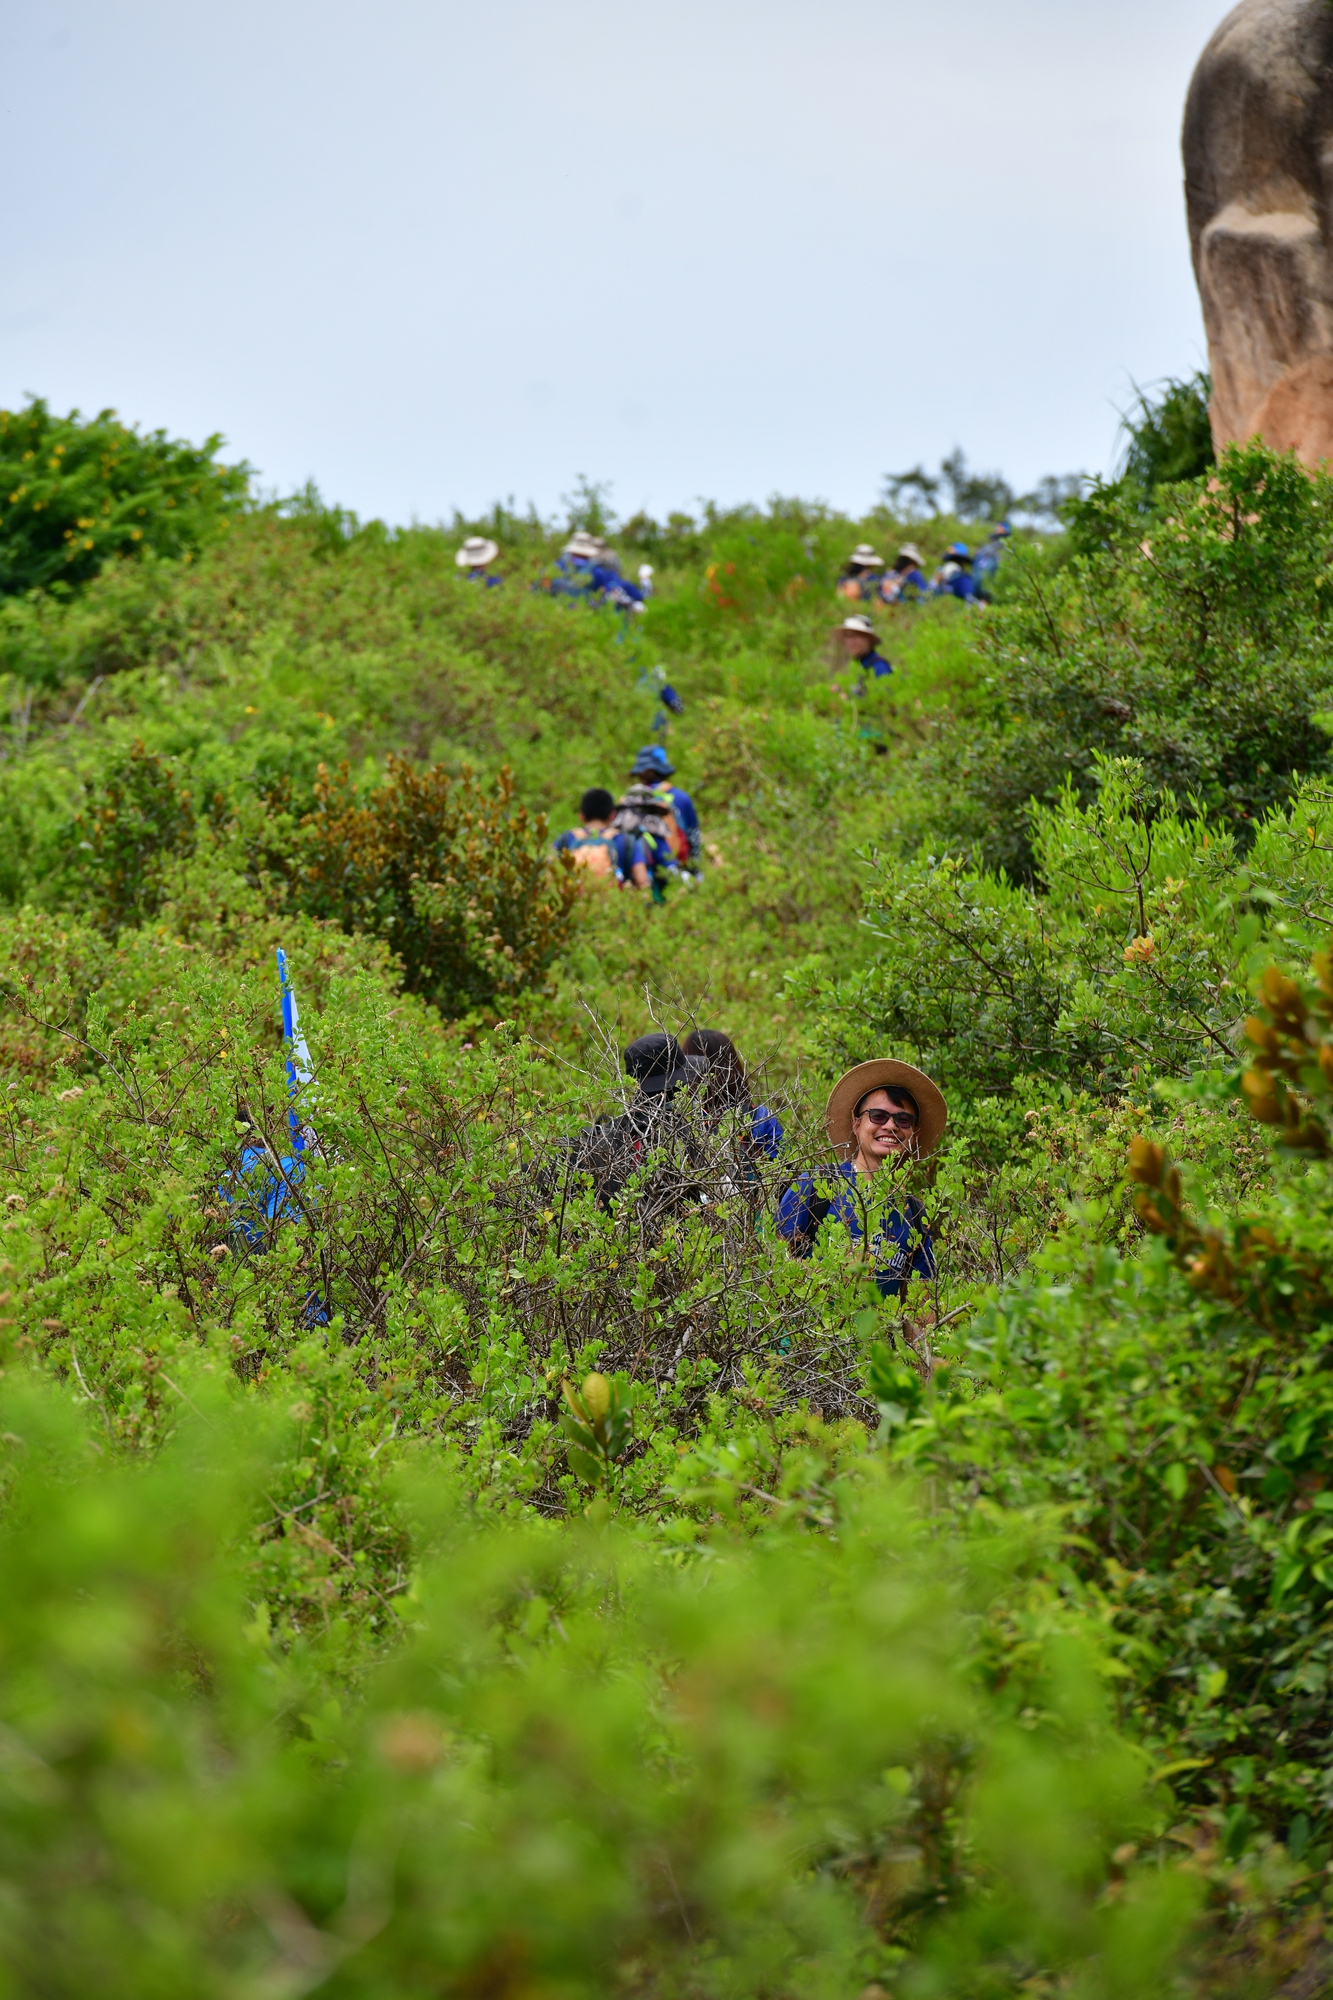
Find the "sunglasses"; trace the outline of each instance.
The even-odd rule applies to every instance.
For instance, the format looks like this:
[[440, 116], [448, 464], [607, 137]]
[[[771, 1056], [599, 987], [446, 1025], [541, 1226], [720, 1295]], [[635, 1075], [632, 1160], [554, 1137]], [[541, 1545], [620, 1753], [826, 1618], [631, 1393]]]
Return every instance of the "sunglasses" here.
[[872, 1107], [859, 1114], [875, 1128], [890, 1125], [901, 1131], [909, 1131], [915, 1128], [918, 1122], [916, 1115], [908, 1111], [892, 1110], [876, 1107]]

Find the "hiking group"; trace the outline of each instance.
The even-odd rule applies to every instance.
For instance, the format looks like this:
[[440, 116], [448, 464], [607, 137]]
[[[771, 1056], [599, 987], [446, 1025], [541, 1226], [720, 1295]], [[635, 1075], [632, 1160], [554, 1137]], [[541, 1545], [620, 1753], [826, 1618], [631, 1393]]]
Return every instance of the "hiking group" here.
[[647, 888], [654, 902], [663, 902], [670, 882], [691, 883], [700, 871], [702, 839], [696, 807], [689, 793], [671, 783], [675, 771], [662, 745], [650, 744], [639, 750], [629, 774], [628, 785], [618, 801], [604, 788], [594, 787], [584, 792], [580, 805], [580, 826], [558, 836], [553, 847], [593, 875], [613, 878], [620, 888]]

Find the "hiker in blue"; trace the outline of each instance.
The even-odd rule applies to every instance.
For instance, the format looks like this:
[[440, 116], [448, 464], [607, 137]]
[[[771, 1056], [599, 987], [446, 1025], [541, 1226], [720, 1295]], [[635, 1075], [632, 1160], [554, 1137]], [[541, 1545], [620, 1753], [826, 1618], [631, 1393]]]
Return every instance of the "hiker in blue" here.
[[972, 573], [972, 557], [967, 544], [956, 542], [946, 549], [943, 562], [932, 583], [932, 592], [936, 595], [950, 595], [962, 601], [981, 602]]
[[915, 543], [906, 543], [899, 550], [893, 567], [882, 587], [882, 594], [888, 603], [902, 603], [916, 601], [930, 594], [930, 586], [924, 573], [924, 557]]
[[499, 546], [495, 541], [481, 536], [469, 536], [455, 554], [455, 565], [464, 573], [467, 580], [487, 588], [499, 587], [503, 580], [500, 576], [490, 573], [489, 565], [499, 556]]
[[845, 1231], [853, 1253], [870, 1265], [878, 1291], [885, 1297], [904, 1297], [910, 1277], [932, 1280], [936, 1274], [935, 1254], [923, 1204], [914, 1196], [901, 1197], [895, 1188], [896, 1170], [908, 1162], [928, 1157], [939, 1146], [948, 1116], [945, 1100], [932, 1080], [913, 1066], [887, 1058], [857, 1065], [837, 1082], [828, 1100], [824, 1122], [836, 1159], [830, 1167], [801, 1175], [781, 1196], [776, 1225], [794, 1257], [810, 1257], [820, 1228], [831, 1217]]
[[702, 856], [702, 837], [697, 811], [690, 795], [669, 782], [675, 772], [662, 745], [650, 743], [638, 752], [630, 776], [631, 784], [646, 784], [668, 806], [675, 833], [669, 824], [664, 830], [675, 859], [680, 866], [698, 872]]
[[1012, 532], [1011, 524], [1007, 520], [1001, 522], [992, 532], [978, 553], [973, 566], [973, 573], [976, 595], [985, 602], [990, 603], [993, 584]]
[[580, 529], [570, 537], [555, 565], [555, 574], [534, 587], [548, 590], [552, 596], [596, 606], [606, 603], [625, 613], [641, 613], [645, 607], [645, 594], [642, 588], [622, 578], [604, 540]]
[[613, 878], [619, 887], [647, 887], [649, 883], [648, 856], [642, 839], [611, 824], [616, 808], [611, 792], [596, 786], [584, 792], [580, 804], [581, 827], [561, 834], [554, 842], [555, 852], [570, 854], [575, 864], [593, 875]]

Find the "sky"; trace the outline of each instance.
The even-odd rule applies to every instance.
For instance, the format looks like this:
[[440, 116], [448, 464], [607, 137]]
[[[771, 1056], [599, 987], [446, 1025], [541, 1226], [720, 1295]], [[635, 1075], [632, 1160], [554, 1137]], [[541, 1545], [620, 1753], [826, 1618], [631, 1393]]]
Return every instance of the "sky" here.
[[315, 481], [326, 499], [395, 523], [476, 514], [497, 499], [555, 514], [578, 476], [607, 483], [619, 515], [798, 494], [857, 512], [874, 503], [885, 475], [959, 448], [1022, 488], [1046, 474], [1109, 469], [1132, 389], [1207, 362], [1182, 209], [1179, 126], [1189, 75], [1225, 4], [1217, 0], [632, 0], [4, 0], [0, 20], [0, 406], [32, 394], [197, 440], [217, 430], [273, 492]]

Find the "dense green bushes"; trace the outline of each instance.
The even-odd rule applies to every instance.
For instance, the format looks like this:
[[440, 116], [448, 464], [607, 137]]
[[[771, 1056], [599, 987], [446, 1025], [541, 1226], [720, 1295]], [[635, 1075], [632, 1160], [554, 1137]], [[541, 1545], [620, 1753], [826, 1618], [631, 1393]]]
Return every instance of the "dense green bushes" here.
[[[658, 596], [633, 626], [527, 593], [553, 537], [505, 516], [506, 588], [469, 588], [442, 533], [364, 526], [316, 500], [248, 514], [193, 561], [115, 564], [73, 596], [12, 601], [2, 629], [12, 720], [0, 765], [0, 1478], [2, 1962], [16, 1992], [191, 1991], [984, 1994], [1270, 1993], [1323, 1935], [1330, 1850], [1327, 1327], [1333, 1322], [1333, 1210], [1323, 1151], [1328, 994], [1303, 971], [1333, 925], [1333, 803], [1324, 790], [1328, 483], [1247, 451], [1201, 486], [1093, 495], [1066, 538], [1011, 557], [992, 612], [941, 603], [887, 615], [876, 756], [828, 651], [833, 576], [856, 535], [896, 531], [788, 503], [625, 531], [659, 565]], [[794, 1261], [771, 1226], [780, 1186], [823, 1153], [818, 1112], [830, 1070], [883, 1049], [925, 1062], [950, 1094], [949, 1145], [913, 1176], [939, 1247], [939, 1278], [883, 1301], [835, 1232]], [[623, 775], [649, 724], [659, 661], [687, 700], [670, 751], [704, 813], [705, 877], [657, 909], [552, 868], [540, 815]], [[580, 1170], [575, 1134], [626, 1104], [616, 1047], [653, 1023], [729, 1028], [788, 1134], [777, 1161], [755, 1154], [745, 1109], [686, 1095], [611, 1204]], [[272, 952], [286, 949], [313, 1061], [294, 1148]]]
[[0, 411], [0, 594], [15, 594], [51, 586], [83, 584], [116, 557], [189, 555], [217, 533], [248, 498], [249, 468], [220, 466], [215, 459], [222, 440], [215, 435], [200, 448], [168, 439], [164, 431], [145, 436], [118, 422], [111, 410], [85, 421], [76, 411], [63, 419], [52, 414], [43, 400], [35, 399], [18, 412]]

